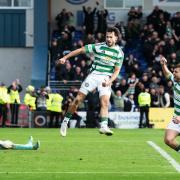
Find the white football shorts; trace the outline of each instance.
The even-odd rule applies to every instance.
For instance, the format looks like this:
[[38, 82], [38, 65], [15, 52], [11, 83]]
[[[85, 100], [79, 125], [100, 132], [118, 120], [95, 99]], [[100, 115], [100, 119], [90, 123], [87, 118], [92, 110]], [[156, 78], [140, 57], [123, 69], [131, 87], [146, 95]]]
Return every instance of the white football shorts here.
[[167, 129], [170, 129], [176, 131], [180, 133], [180, 124], [177, 124], [172, 121], [174, 120], [171, 120], [167, 127]]
[[0, 139], [0, 146], [5, 149], [11, 149], [13, 146], [13, 142], [8, 140], [2, 141]]
[[86, 95], [90, 92], [91, 92], [97, 88], [97, 89], [99, 93], [99, 97], [103, 96], [104, 95], [110, 96], [111, 94], [111, 89], [110, 85], [109, 87], [104, 87], [103, 88], [102, 83], [105, 82], [105, 78], [107, 81], [110, 77], [107, 75], [103, 75], [90, 73], [87, 77], [83, 82], [81, 86], [79, 91]]

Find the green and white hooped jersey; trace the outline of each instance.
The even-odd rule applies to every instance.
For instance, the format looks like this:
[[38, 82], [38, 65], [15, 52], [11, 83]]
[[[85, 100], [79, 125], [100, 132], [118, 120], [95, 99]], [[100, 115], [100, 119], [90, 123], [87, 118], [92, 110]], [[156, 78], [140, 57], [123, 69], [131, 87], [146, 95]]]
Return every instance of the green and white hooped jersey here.
[[124, 58], [124, 54], [119, 45], [113, 46], [115, 47], [109, 47], [104, 41], [103, 43], [91, 44], [86, 45], [85, 47], [86, 53], [90, 53], [94, 55], [94, 60], [91, 69], [91, 71], [95, 74], [109, 75], [111, 76], [113, 74], [115, 67], [116, 66], [121, 68]]
[[174, 115], [176, 116], [180, 116], [180, 82], [178, 82], [174, 81], [174, 77], [172, 73], [171, 73], [169, 77], [169, 78], [173, 83], [174, 87], [173, 85], [174, 97]]

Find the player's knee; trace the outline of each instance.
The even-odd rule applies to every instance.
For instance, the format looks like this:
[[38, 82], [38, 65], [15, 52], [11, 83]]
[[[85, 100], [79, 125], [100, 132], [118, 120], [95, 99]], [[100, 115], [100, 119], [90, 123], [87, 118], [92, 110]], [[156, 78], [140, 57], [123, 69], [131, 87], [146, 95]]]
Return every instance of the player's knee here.
[[108, 108], [109, 104], [109, 102], [107, 101], [102, 101], [101, 106], [101, 107], [106, 108]]
[[171, 145], [173, 141], [173, 139], [169, 137], [165, 137], [164, 139], [164, 143], [167, 145]]

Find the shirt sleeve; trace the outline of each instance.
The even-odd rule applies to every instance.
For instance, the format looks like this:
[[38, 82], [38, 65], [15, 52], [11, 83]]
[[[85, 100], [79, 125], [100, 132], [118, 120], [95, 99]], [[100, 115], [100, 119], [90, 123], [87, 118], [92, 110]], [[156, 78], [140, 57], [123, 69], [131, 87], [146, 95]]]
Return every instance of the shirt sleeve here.
[[87, 44], [89, 45], [85, 45], [85, 49], [86, 53], [94, 53], [95, 51], [95, 44]]
[[124, 57], [124, 53], [120, 53], [115, 64], [115, 66], [120, 67], [120, 69], [123, 63]]
[[167, 78], [169, 80], [171, 80], [174, 84], [174, 76], [171, 72]]

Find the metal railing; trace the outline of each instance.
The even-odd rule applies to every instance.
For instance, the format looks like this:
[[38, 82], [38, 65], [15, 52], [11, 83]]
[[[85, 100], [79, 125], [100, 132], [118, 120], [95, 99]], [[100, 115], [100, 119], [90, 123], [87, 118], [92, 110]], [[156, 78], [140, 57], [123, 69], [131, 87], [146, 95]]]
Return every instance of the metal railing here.
[[65, 91], [69, 90], [71, 87], [74, 87], [79, 89], [81, 85], [82, 81], [54, 81], [56, 80], [52, 81], [51, 80], [48, 82], [48, 86], [50, 86], [52, 90], [56, 90]]

